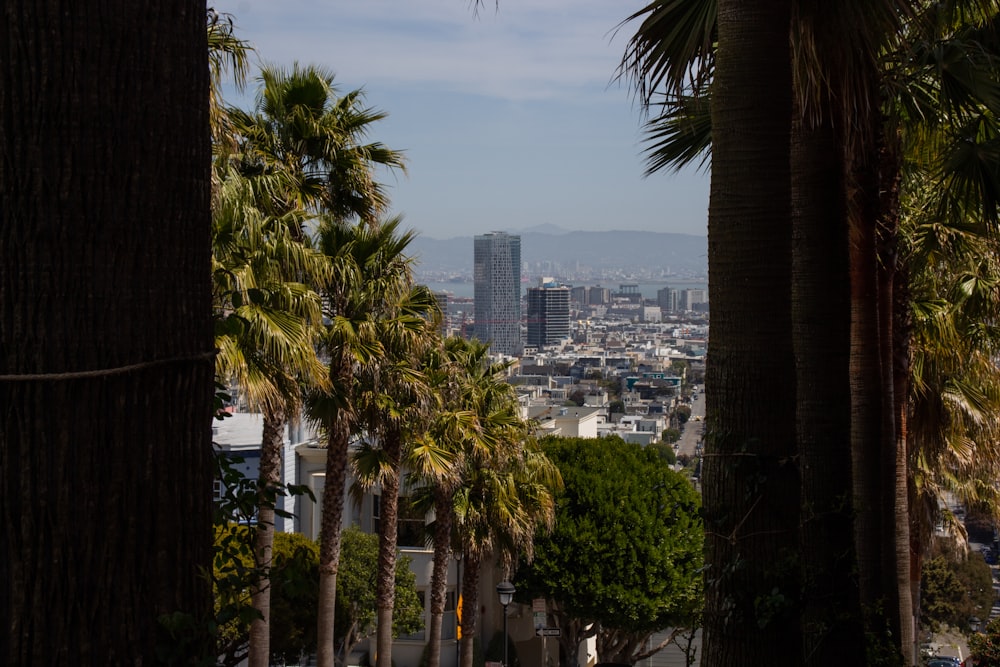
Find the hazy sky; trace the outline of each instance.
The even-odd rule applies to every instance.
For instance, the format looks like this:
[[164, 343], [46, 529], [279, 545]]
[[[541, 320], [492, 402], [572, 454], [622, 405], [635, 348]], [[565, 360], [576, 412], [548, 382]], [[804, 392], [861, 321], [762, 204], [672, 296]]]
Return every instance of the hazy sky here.
[[388, 118], [375, 125], [369, 138], [406, 152], [408, 174], [386, 177], [394, 213], [403, 214], [405, 226], [433, 239], [472, 235], [495, 230], [516, 231], [550, 223], [568, 230], [644, 230], [706, 235], [708, 175], [694, 170], [643, 177], [641, 114], [626, 85], [612, 80], [634, 26], [632, 22], [616, 33], [615, 27], [649, 0], [513, 0], [485, 1], [476, 13], [466, 0], [222, 0], [208, 4], [233, 16], [239, 36], [253, 44], [261, 61], [276, 65], [315, 64], [332, 69], [341, 92], [363, 87], [367, 105], [390, 113]]

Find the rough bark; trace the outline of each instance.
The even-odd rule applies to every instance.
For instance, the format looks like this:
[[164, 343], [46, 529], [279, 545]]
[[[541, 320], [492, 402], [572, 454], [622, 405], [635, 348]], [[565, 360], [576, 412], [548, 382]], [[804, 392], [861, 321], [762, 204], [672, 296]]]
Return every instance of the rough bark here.
[[481, 563], [480, 557], [478, 553], [466, 550], [463, 556], [464, 563], [462, 585], [463, 610], [462, 617], [462, 636], [460, 644], [460, 667], [473, 667], [475, 640], [478, 634], [479, 602], [478, 597]]
[[[135, 5], [123, 2], [90, 3], [7, 0], [0, 23], [0, 333], [0, 628], [0, 663], [11, 665], [155, 664], [160, 649], [183, 661], [210, 655], [207, 628], [212, 596], [204, 572], [211, 563], [211, 418], [213, 381], [210, 270], [208, 90], [204, 3], [173, 0], [142, 8], [142, 30], [136, 30]], [[173, 620], [174, 636], [167, 636], [163, 618]]]
[[[905, 274], [901, 270], [898, 250], [899, 220], [899, 182], [901, 170], [897, 147], [893, 142], [889, 142], [880, 153], [880, 234], [879, 253], [881, 306], [884, 320], [883, 353], [890, 371], [885, 380], [891, 399], [885, 446], [892, 457], [886, 459], [892, 473], [885, 475], [891, 482], [893, 491], [892, 504], [893, 543], [886, 551], [891, 554], [896, 582], [899, 623], [899, 643], [905, 665], [916, 665], [918, 658], [915, 604], [912, 589], [913, 569], [911, 559], [909, 460], [907, 445], [910, 367], [909, 362], [909, 301], [907, 297]], [[919, 581], [919, 569], [915, 575]]]
[[842, 665], [865, 653], [865, 638], [857, 593], [856, 562], [853, 544], [853, 513], [850, 448], [850, 390], [848, 374], [850, 331], [847, 218], [844, 153], [832, 105], [826, 104], [817, 122], [812, 114], [797, 113], [792, 151], [793, 174], [792, 209], [794, 230], [792, 310], [797, 386], [796, 434], [801, 461], [802, 518], [800, 538], [802, 559], [803, 613], [803, 662], [812, 665]]
[[790, 304], [791, 236], [789, 152], [792, 102], [789, 43], [790, 3], [786, 0], [720, 0], [718, 8], [718, 45], [712, 107], [713, 157], [708, 233], [710, 277], [713, 291], [706, 375], [706, 450], [703, 479], [706, 538], [706, 602], [703, 665], [748, 664], [801, 664], [799, 653], [787, 649], [801, 644], [798, 607], [798, 523], [799, 489], [794, 432], [795, 374], [792, 353]]
[[428, 631], [428, 658], [427, 667], [439, 667], [441, 658], [441, 638], [447, 591], [448, 570], [452, 553], [451, 545], [452, 517], [452, 494], [439, 488], [435, 493], [435, 517], [433, 541], [434, 548], [430, 597], [431, 619]]
[[268, 667], [270, 663], [270, 600], [271, 596], [270, 575], [274, 537], [275, 501], [275, 489], [281, 481], [283, 430], [286, 419], [284, 410], [279, 407], [265, 411], [258, 479], [258, 502], [254, 541], [254, 559], [259, 575], [252, 592], [252, 605], [262, 616], [250, 623], [248, 662], [248, 667]]
[[392, 667], [393, 613], [395, 594], [395, 576], [397, 556], [400, 475], [402, 442], [401, 434], [397, 428], [388, 428], [384, 436], [382, 446], [385, 459], [390, 469], [383, 479], [380, 509], [378, 568], [376, 587], [377, 620], [376, 635], [377, 654], [376, 659], [376, 667]]
[[[334, 667], [335, 655], [334, 624], [335, 620], [336, 580], [339, 566], [344, 505], [344, 491], [347, 479], [348, 452], [350, 440], [350, 423], [346, 409], [341, 408], [328, 420], [327, 427], [328, 434], [324, 492], [322, 498], [322, 509], [319, 563], [320, 579], [319, 583], [317, 619], [317, 667]], [[330, 376], [334, 386], [352, 382], [350, 358], [342, 352], [331, 361]]]

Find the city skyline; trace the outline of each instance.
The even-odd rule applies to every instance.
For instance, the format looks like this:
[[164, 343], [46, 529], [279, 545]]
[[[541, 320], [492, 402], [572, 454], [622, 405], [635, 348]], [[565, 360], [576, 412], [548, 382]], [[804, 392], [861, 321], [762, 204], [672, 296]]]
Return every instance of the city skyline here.
[[[503, 230], [513, 233], [547, 223], [580, 230], [634, 230], [706, 235], [709, 176], [691, 170], [643, 177], [642, 116], [628, 87], [613, 80], [635, 23], [616, 31], [618, 24], [647, 3], [641, 1], [561, 0], [539, 3], [517, 0], [474, 4], [452, 0], [406, 3], [376, 0], [360, 3], [321, 3], [298, 0], [278, 4], [260, 0], [228, 0], [213, 7], [232, 16], [239, 37], [252, 43], [262, 61], [287, 68], [294, 63], [319, 65], [334, 71], [340, 91], [364, 88], [366, 104], [390, 115], [375, 125], [369, 138], [406, 152], [409, 175], [383, 174], [392, 202], [390, 213], [403, 215], [405, 227], [437, 239]], [[227, 100], [241, 107], [252, 106], [256, 83], [251, 81], [245, 94], [227, 93]]]

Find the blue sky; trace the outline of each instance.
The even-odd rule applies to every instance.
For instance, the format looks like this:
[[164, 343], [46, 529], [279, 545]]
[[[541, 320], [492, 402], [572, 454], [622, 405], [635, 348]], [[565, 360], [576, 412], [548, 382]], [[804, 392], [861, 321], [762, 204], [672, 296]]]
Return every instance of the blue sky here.
[[634, 25], [614, 31], [623, 19], [646, 4], [646, 0], [498, 0], [486, 0], [476, 13], [468, 0], [229, 0], [209, 4], [233, 17], [238, 35], [255, 46], [260, 60], [274, 65], [317, 64], [334, 71], [341, 91], [364, 88], [367, 105], [390, 113], [388, 118], [375, 125], [369, 138], [406, 152], [408, 174], [385, 176], [394, 214], [403, 214], [405, 226], [433, 239], [466, 236], [495, 230], [518, 231], [549, 224], [571, 231], [640, 230], [706, 235], [709, 176], [694, 170], [643, 177], [641, 113], [625, 84], [612, 81]]

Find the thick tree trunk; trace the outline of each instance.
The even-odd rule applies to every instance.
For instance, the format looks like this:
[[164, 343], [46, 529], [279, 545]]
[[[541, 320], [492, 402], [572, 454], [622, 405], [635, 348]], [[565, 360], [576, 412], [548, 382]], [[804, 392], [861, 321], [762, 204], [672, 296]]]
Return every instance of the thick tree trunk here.
[[788, 648], [801, 646], [798, 573], [799, 480], [795, 444], [795, 374], [791, 335], [791, 232], [789, 156], [792, 103], [789, 41], [790, 3], [786, 0], [720, 0], [718, 7], [718, 46], [712, 108], [713, 156], [709, 228], [709, 269], [712, 286], [711, 332], [706, 367], [706, 412], [708, 425], [703, 479], [706, 540], [706, 602], [703, 664], [801, 664], [800, 654]]
[[[134, 4], [7, 0], [3, 4], [0, 37], [5, 56], [0, 60], [0, 629], [0, 663], [7, 665], [155, 664], [168, 652], [180, 663], [210, 656], [211, 591], [203, 573], [211, 564], [211, 420], [213, 381], [210, 270], [208, 80], [204, 3], [170, 0], [142, 8], [142, 30], [137, 30]], [[161, 618], [169, 618], [176, 634], [170, 637]]]
[[252, 590], [252, 606], [261, 614], [261, 618], [253, 620], [250, 625], [248, 663], [249, 667], [268, 667], [270, 663], [270, 608], [271, 588], [269, 575], [272, 559], [276, 494], [275, 489], [281, 481], [283, 430], [286, 419], [285, 411], [279, 407], [265, 411], [258, 479], [258, 496], [257, 519], [255, 529], [254, 559], [260, 575]]
[[464, 563], [462, 585], [463, 610], [462, 617], [462, 635], [460, 645], [460, 667], [473, 667], [475, 641], [478, 634], [479, 603], [478, 597], [481, 563], [480, 557], [478, 553], [466, 550], [463, 556]]
[[816, 115], [797, 113], [792, 151], [792, 212], [794, 228], [792, 312], [797, 379], [796, 419], [802, 486], [801, 551], [802, 563], [804, 664], [840, 666], [865, 653], [866, 643], [857, 593], [856, 560], [853, 545], [853, 516], [850, 448], [850, 390], [848, 374], [850, 331], [847, 219], [844, 152], [830, 105], [825, 105], [822, 121], [813, 121]]
[[891, 404], [886, 402], [892, 392], [886, 393], [886, 379], [892, 372], [884, 367], [892, 362], [884, 355], [882, 305], [880, 293], [876, 230], [879, 208], [877, 167], [863, 155], [852, 166], [852, 177], [860, 197], [851, 216], [851, 371], [852, 419], [851, 446], [854, 475], [855, 545], [858, 556], [859, 591], [868, 635], [881, 645], [872, 649], [882, 656], [898, 652], [899, 627], [898, 592], [895, 580], [893, 558], [887, 558], [885, 545], [894, 541], [894, 440], [887, 441], [886, 421], [892, 419]]
[[390, 470], [383, 479], [380, 509], [378, 568], [376, 587], [377, 621], [376, 634], [377, 654], [376, 667], [392, 667], [393, 613], [395, 594], [395, 575], [397, 555], [399, 496], [402, 440], [400, 430], [390, 427], [386, 432], [382, 444], [384, 456]]
[[889, 373], [885, 380], [892, 401], [887, 427], [886, 447], [892, 458], [886, 460], [892, 474], [886, 474], [894, 490], [892, 502], [892, 523], [895, 528], [891, 547], [887, 545], [887, 553], [891, 554], [896, 581], [899, 622], [899, 642], [905, 665], [916, 665], [918, 658], [915, 604], [911, 586], [912, 580], [910, 517], [909, 462], [907, 445], [910, 365], [909, 360], [909, 306], [906, 290], [906, 280], [901, 275], [898, 249], [899, 221], [899, 182], [901, 170], [897, 146], [888, 144], [880, 155], [880, 236], [879, 251], [881, 310], [884, 323], [882, 345]]
[[430, 600], [431, 618], [428, 636], [429, 647], [427, 667], [440, 667], [442, 626], [447, 594], [447, 584], [448, 570], [452, 553], [451, 543], [452, 519], [452, 494], [439, 489], [435, 494], [435, 525], [433, 539], [434, 550]]
[[[349, 418], [346, 409], [339, 409], [327, 424], [328, 436], [324, 491], [322, 499], [322, 509], [319, 563], [320, 578], [318, 596], [317, 625], [317, 667], [334, 667], [335, 655], [334, 624], [335, 620], [336, 582], [339, 566], [344, 504], [344, 491], [347, 479], [348, 452], [351, 434]], [[335, 385], [352, 382], [350, 359], [345, 353], [341, 353], [331, 361], [331, 380]]]

